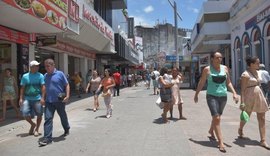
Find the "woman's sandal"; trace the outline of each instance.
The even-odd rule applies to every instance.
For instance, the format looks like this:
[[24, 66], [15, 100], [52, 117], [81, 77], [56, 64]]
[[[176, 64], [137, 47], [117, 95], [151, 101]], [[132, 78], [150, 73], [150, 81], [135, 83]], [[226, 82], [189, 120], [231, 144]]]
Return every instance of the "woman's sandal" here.
[[225, 153], [226, 153], [225, 147], [224, 146], [220, 146], [219, 149], [220, 152]]
[[261, 141], [260, 146], [264, 147], [265, 149], [270, 150], [270, 146], [264, 141]]
[[216, 139], [213, 131], [212, 133], [209, 129], [208, 133], [211, 135], [207, 137], [210, 138], [208, 139], [215, 141], [216, 141]]
[[238, 130], [238, 134], [239, 134], [238, 138], [244, 138], [243, 130], [239, 128]]

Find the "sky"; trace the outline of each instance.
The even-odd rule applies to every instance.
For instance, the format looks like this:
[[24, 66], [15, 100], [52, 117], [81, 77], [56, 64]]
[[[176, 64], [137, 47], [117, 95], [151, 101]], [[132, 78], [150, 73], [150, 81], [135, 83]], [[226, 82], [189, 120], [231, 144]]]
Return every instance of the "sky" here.
[[[129, 17], [134, 17], [135, 23], [135, 27], [136, 25], [149, 26], [153, 26], [157, 24], [158, 23], [162, 24], [163, 23], [170, 23], [174, 26], [174, 13], [173, 8], [170, 4], [168, 0], [127, 0], [128, 6], [128, 13]], [[178, 14], [182, 17], [182, 22], [178, 17], [178, 27], [180, 28], [184, 28], [193, 29], [193, 27], [195, 23], [203, 3], [203, 2], [207, 0], [175, 0], [177, 7]], [[174, 0], [170, 0], [173, 5]]]

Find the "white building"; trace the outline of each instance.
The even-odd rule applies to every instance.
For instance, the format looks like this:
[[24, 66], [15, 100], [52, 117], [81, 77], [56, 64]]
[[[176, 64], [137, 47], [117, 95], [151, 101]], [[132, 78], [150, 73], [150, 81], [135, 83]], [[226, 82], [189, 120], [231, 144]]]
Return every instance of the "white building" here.
[[269, 53], [270, 47], [270, 21], [269, 17], [270, 13], [270, 0], [258, 0], [254, 1], [246, 0], [236, 0], [234, 4], [231, 9], [230, 20], [231, 30], [231, 42], [232, 62], [233, 66], [232, 70], [233, 74], [233, 79], [237, 81], [241, 75], [241, 74], [246, 68], [246, 64], [245, 59], [247, 55], [254, 56], [258, 56], [261, 62], [265, 64], [266, 67], [269, 71], [270, 64], [270, 60], [269, 62], [270, 57]]
[[210, 0], [203, 3], [201, 10], [197, 18], [191, 37], [191, 45], [192, 54], [200, 57], [199, 62], [197, 68], [201, 71], [203, 67], [210, 63], [210, 58], [209, 53], [216, 51], [221, 52], [225, 56], [224, 62], [227, 66], [231, 67], [230, 54], [231, 35], [229, 19], [230, 19], [230, 9], [233, 4], [234, 0], [220, 0], [218, 1], [214, 0]]

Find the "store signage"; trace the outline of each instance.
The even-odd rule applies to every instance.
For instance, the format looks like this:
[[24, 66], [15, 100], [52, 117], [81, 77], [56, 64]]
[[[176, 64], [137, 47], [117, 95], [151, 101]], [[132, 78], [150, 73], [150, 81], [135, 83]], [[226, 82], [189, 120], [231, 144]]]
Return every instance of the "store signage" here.
[[37, 36], [36, 38], [36, 42], [37, 46], [41, 47], [42, 46], [47, 46], [56, 44], [56, 36]]
[[134, 18], [132, 17], [133, 18], [129, 18], [127, 19], [128, 23], [128, 38], [134, 38]]
[[58, 40], [56, 44], [57, 45], [53, 46], [60, 50], [70, 53], [75, 54], [81, 56], [88, 57], [86, 58], [96, 59], [96, 54], [85, 50], [81, 49], [77, 47], [75, 47], [66, 43], [64, 43], [59, 41]]
[[[174, 55], [166, 55], [166, 61], [176, 62], [176, 56]], [[184, 60], [183, 56], [179, 56], [179, 61], [183, 61]]]
[[68, 8], [67, 4], [67, 0], [48, 0], [53, 3], [57, 6], [57, 7], [61, 9], [65, 12], [67, 12], [67, 8]]
[[75, 2], [73, 0], [69, 0], [68, 5], [68, 17], [77, 23], [79, 23], [79, 5]]
[[68, 12], [67, 27], [68, 29], [76, 33], [77, 34], [79, 34], [80, 27], [79, 26], [79, 5], [75, 2], [72, 0], [68, 0]]
[[35, 17], [60, 29], [65, 30], [66, 26], [67, 18], [67, 0], [33, 0], [35, 1], [26, 0], [23, 2], [20, 0], [2, 0], [6, 3], [27, 13]]
[[268, 6], [268, 7], [264, 9], [264, 10], [260, 12], [255, 16], [250, 19], [246, 22], [245, 23], [245, 29], [247, 30], [252, 27], [256, 25], [258, 23], [262, 21], [270, 16], [270, 6]]
[[101, 33], [105, 34], [106, 37], [110, 39], [110, 40], [114, 42], [114, 33], [111, 27], [96, 13], [93, 9], [88, 6], [84, 4], [83, 3], [82, 12], [82, 19], [84, 19], [87, 23], [91, 24], [97, 28]]
[[20, 32], [13, 30], [10, 29], [2, 26], [0, 26], [0, 39], [1, 39], [17, 43], [22, 44], [29, 44], [29, 34], [21, 32]]

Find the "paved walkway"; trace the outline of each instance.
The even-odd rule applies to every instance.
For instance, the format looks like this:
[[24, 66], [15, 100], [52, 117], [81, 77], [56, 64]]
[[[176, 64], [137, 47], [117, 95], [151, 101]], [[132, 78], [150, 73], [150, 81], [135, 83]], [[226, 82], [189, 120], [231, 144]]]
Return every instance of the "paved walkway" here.
[[[244, 140], [237, 138], [237, 131], [240, 111], [233, 102], [231, 94], [229, 94], [228, 103], [225, 109], [222, 119], [222, 129], [225, 142], [227, 146], [227, 154], [220, 153], [217, 148], [217, 143], [209, 140], [207, 132], [210, 124], [211, 118], [205, 99], [205, 91], [200, 92], [199, 104], [194, 104], [193, 99], [194, 91], [186, 89], [182, 91], [184, 102], [184, 114], [189, 120], [177, 120], [178, 114], [176, 106], [174, 110], [174, 117], [169, 124], [163, 124], [160, 116], [161, 111], [155, 104], [157, 96], [152, 95], [152, 90], [147, 90], [142, 84], [137, 87], [127, 88], [121, 89], [121, 96], [113, 98], [114, 109], [112, 118], [108, 119], [105, 118], [105, 107], [100, 97], [101, 109], [94, 113], [91, 109], [93, 99], [85, 96], [80, 99], [73, 97], [67, 107], [68, 115], [71, 127], [71, 134], [65, 138], [61, 137], [63, 131], [57, 113], [54, 121], [53, 144], [40, 148], [37, 142], [40, 137], [28, 136], [29, 125], [24, 121], [17, 121], [12, 114], [14, 112], [9, 110], [9, 119], [5, 122], [0, 124], [0, 150], [1, 156], [19, 156], [24, 155], [37, 156], [66, 155], [71, 156], [75, 155], [90, 156], [131, 156], [174, 156], [178, 155], [191, 156], [206, 156], [227, 155], [240, 156], [244, 155], [253, 156], [269, 156], [270, 152], [259, 146], [259, 137], [258, 126], [255, 115], [252, 116], [251, 121], [249, 121], [244, 132], [249, 138]], [[267, 139], [270, 144], [270, 124], [268, 115], [267, 128]]]

